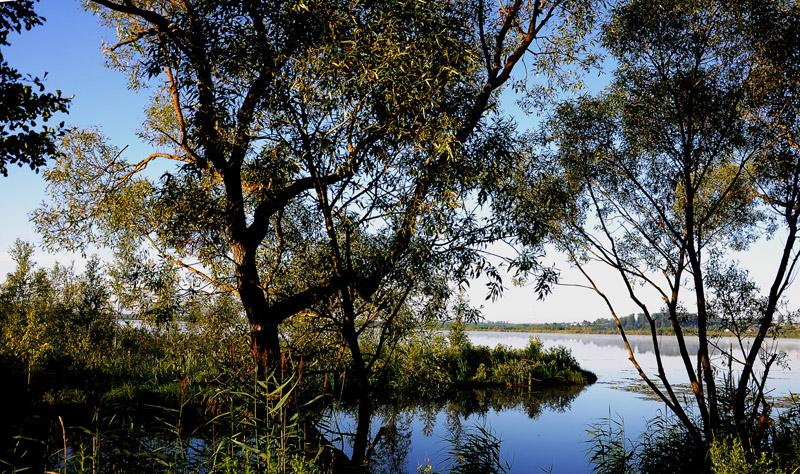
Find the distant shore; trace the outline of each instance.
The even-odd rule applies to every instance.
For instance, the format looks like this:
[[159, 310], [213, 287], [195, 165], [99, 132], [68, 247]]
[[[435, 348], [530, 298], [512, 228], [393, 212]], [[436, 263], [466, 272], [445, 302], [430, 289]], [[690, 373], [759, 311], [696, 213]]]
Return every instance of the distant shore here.
[[[578, 324], [560, 323], [538, 324], [485, 322], [483, 323], [465, 324], [465, 331], [527, 332], [578, 334], [619, 334], [619, 328], [603, 328]], [[800, 327], [796, 326], [784, 325], [778, 331], [778, 338], [800, 338]], [[717, 337], [734, 336], [730, 331], [718, 330], [708, 330], [709, 336]], [[625, 329], [625, 333], [631, 335], [651, 335], [650, 331], [646, 329]], [[672, 335], [675, 331], [670, 327], [661, 327], [656, 330], [659, 335]], [[684, 335], [697, 335], [696, 328], [684, 328]], [[756, 332], [752, 331], [745, 334], [749, 336], [755, 336]]]

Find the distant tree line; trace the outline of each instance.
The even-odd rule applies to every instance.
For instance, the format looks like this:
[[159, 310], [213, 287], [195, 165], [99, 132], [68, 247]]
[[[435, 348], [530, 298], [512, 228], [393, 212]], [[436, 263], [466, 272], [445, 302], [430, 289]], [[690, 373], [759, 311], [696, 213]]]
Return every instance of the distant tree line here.
[[[620, 324], [625, 330], [650, 330], [650, 323], [644, 313], [632, 314], [619, 318]], [[591, 322], [586, 320], [581, 323], [581, 327], [586, 327], [598, 330], [611, 330], [616, 331], [618, 328], [616, 321], [612, 318], [599, 318]], [[665, 312], [651, 313], [651, 317], [657, 329], [664, 328], [672, 328], [672, 324], [669, 313]], [[679, 319], [681, 327], [686, 328], [697, 328], [698, 322], [697, 313], [683, 313]], [[720, 329], [720, 320], [712, 320], [708, 322], [709, 329]]]
[[[510, 323], [503, 321], [494, 322], [488, 321], [468, 325], [468, 330], [525, 331], [534, 331], [585, 332], [618, 332], [617, 322], [612, 318], [600, 318], [590, 321], [575, 322], [525, 323]], [[627, 331], [650, 330], [650, 325], [646, 316], [642, 313], [636, 314], [632, 313], [619, 318], [622, 328]], [[664, 312], [651, 313], [656, 329], [671, 329], [672, 325], [668, 313]], [[698, 328], [697, 313], [684, 313], [680, 319], [680, 326], [686, 329]], [[713, 320], [708, 323], [710, 329], [722, 330], [721, 321]]]

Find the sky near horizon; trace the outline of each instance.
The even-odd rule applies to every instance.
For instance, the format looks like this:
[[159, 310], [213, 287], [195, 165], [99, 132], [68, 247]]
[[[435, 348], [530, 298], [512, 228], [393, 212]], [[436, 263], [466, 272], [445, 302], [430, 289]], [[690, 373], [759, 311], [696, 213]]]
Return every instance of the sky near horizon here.
[[[47, 72], [45, 84], [48, 91], [61, 90], [65, 96], [74, 96], [69, 115], [62, 118], [68, 125], [80, 128], [99, 127], [119, 149], [128, 145], [127, 156], [142, 156], [152, 150], [135, 135], [145, 117], [144, 106], [150, 100], [147, 91], [136, 93], [127, 88], [127, 80], [121, 73], [104, 67], [104, 57], [101, 50], [103, 39], [114, 40], [114, 32], [99, 25], [96, 18], [82, 9], [80, 2], [72, 0], [42, 0], [35, 4], [36, 11], [47, 20], [44, 24], [20, 35], [10, 34], [11, 47], [2, 48], [6, 61], [22, 73], [41, 77]], [[589, 290], [567, 286], [559, 287], [543, 302], [537, 301], [532, 289], [510, 287], [503, 298], [495, 302], [484, 301], [486, 290], [481, 281], [472, 283], [468, 292], [474, 304], [484, 306], [483, 312], [488, 320], [521, 323], [565, 322], [589, 320], [610, 316], [601, 299]], [[7, 252], [17, 238], [38, 244], [40, 240], [29, 221], [30, 214], [46, 197], [44, 179], [27, 168], [10, 166], [8, 178], [0, 178], [0, 199], [4, 204], [0, 210], [0, 282], [15, 267]], [[752, 246], [750, 252], [736, 256], [764, 289], [781, 249], [772, 242], [761, 241]], [[619, 303], [618, 314], [623, 315], [639, 311], [627, 298], [611, 272], [596, 269], [601, 281], [608, 284], [609, 293], [614, 301]], [[53, 256], [38, 249], [35, 260], [42, 267], [51, 267], [56, 261], [67, 265], [73, 261], [79, 269], [83, 261], [80, 255], [60, 253]], [[550, 252], [546, 259], [561, 269], [563, 283], [582, 283], [580, 275], [569, 269], [563, 256]], [[800, 287], [795, 285], [787, 292], [787, 300], [796, 307], [800, 301]], [[518, 114], [519, 124], [531, 124], [532, 120]], [[89, 255], [96, 253], [97, 249], [86, 249]]]

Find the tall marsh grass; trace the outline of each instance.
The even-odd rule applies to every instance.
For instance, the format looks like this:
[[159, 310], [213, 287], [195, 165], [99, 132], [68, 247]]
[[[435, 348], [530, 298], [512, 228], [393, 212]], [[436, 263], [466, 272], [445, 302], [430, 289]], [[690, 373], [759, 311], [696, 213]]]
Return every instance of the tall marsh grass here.
[[794, 405], [782, 413], [769, 428], [769, 432], [762, 446], [755, 452], [746, 453], [741, 443], [733, 434], [717, 438], [706, 445], [695, 441], [684, 427], [668, 416], [661, 416], [650, 420], [647, 431], [637, 438], [630, 438], [625, 434], [624, 423], [620, 420], [607, 419], [593, 425], [589, 429], [590, 436], [588, 454], [594, 472], [605, 474], [672, 474], [676, 473], [711, 474], [800, 474], [800, 405], [796, 400]]
[[254, 380], [249, 388], [218, 388], [202, 402], [211, 412], [199, 418], [196, 410], [201, 401], [186, 390], [188, 378], [184, 379], [179, 406], [175, 407], [145, 405], [134, 409], [130, 407], [113, 407], [107, 415], [98, 410], [94, 415], [90, 424], [82, 426], [67, 426], [53, 432], [48, 440], [41, 440], [47, 445], [44, 472], [64, 474], [127, 473], [285, 473], [326, 473], [320, 466], [326, 447], [308, 441], [303, 429], [303, 406], [295, 403], [297, 380], [293, 377], [283, 382]]

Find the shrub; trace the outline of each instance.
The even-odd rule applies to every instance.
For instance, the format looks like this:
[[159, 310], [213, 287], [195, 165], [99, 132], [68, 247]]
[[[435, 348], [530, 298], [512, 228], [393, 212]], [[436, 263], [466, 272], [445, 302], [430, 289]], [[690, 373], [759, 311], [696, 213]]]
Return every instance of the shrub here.
[[715, 474], [784, 474], [787, 472], [781, 468], [775, 454], [762, 453], [751, 462], [747, 460], [744, 450], [739, 440], [726, 438], [712, 443], [709, 452], [712, 472]]

